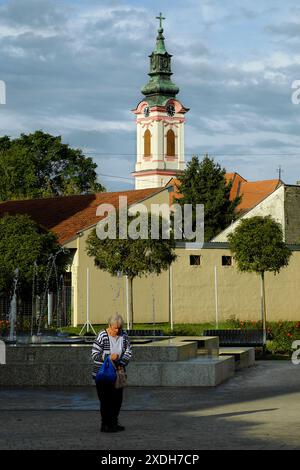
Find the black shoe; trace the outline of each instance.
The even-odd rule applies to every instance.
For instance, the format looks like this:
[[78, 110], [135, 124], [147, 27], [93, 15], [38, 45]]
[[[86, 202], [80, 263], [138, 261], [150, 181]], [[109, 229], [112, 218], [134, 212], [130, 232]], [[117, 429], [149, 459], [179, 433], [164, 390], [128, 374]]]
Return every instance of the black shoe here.
[[119, 424], [115, 425], [117, 426], [114, 426], [117, 431], [125, 431], [125, 427]]
[[117, 428], [115, 427], [117, 426], [113, 426], [103, 425], [101, 427], [101, 432], [108, 432], [106, 433], [118, 432]]

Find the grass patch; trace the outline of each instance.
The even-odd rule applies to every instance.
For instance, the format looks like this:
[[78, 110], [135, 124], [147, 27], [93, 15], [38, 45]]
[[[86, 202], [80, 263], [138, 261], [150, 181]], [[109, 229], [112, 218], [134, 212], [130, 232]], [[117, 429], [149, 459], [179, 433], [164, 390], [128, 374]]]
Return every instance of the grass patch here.
[[[175, 324], [172, 332], [171, 328], [169, 323], [158, 323], [153, 325], [152, 323], [138, 323], [133, 326], [133, 330], [150, 330], [154, 329], [163, 331], [165, 334], [170, 335], [170, 334], [178, 336], [197, 336], [202, 335], [203, 331], [207, 329], [214, 329], [216, 328], [214, 323], [188, 324]], [[78, 325], [80, 326], [74, 327], [70, 326], [61, 328], [60, 331], [67, 333], [71, 335], [79, 335], [83, 325]], [[108, 326], [105, 324], [92, 325], [97, 333]], [[219, 324], [219, 328], [222, 329], [228, 328], [228, 322]], [[125, 328], [126, 330], [126, 323]]]

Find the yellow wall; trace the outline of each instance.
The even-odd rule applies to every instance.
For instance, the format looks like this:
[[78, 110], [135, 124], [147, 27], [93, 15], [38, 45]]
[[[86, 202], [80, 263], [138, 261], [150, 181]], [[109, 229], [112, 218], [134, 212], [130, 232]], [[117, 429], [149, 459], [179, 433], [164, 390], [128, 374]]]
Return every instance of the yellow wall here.
[[[198, 322], [214, 321], [216, 314], [215, 289], [215, 265], [217, 268], [218, 316], [221, 321], [233, 316], [243, 320], [260, 320], [260, 277], [254, 273], [239, 273], [233, 261], [233, 266], [221, 266], [222, 255], [230, 255], [229, 249], [215, 249], [211, 248], [195, 251], [177, 250], [178, 258], [173, 267], [173, 282], [175, 291], [173, 298], [174, 308], [173, 313], [174, 321], [178, 323], [183, 322], [191, 323]], [[300, 282], [300, 251], [294, 251], [290, 260], [289, 266], [275, 276], [271, 273], [265, 273], [265, 281], [267, 314], [269, 320], [300, 320], [300, 297], [298, 293]], [[201, 254], [201, 266], [189, 266], [189, 254]]]
[[[230, 255], [229, 249], [222, 248], [196, 250], [176, 249], [178, 258], [172, 266], [173, 300], [173, 318], [175, 323], [193, 323], [214, 321], [216, 316], [215, 291], [215, 266], [217, 266], [218, 304], [218, 314], [220, 322], [233, 316], [245, 320], [260, 320], [260, 279], [258, 275], [238, 272], [235, 266], [225, 268], [221, 264], [221, 255]], [[86, 321], [86, 268], [90, 268], [90, 310], [92, 323], [105, 323], [111, 314], [118, 312], [126, 319], [126, 285], [125, 276], [119, 279], [111, 276], [95, 267], [92, 260], [81, 250], [76, 280], [73, 273], [74, 303], [73, 325], [82, 324]], [[271, 273], [266, 273], [265, 279], [267, 310], [268, 320], [300, 320], [300, 296], [298, 295], [300, 283], [300, 251], [294, 251], [288, 267], [275, 276]], [[156, 323], [169, 321], [169, 270], [159, 276], [153, 275], [143, 278], [134, 279], [134, 322]], [[190, 266], [188, 257], [192, 254], [201, 254], [201, 266]], [[86, 239], [86, 235], [80, 239], [81, 243]]]
[[[89, 268], [90, 286], [90, 319], [91, 323], [106, 323], [107, 319], [113, 314], [119, 312], [126, 321], [126, 280], [125, 276], [120, 278], [111, 276], [111, 275], [95, 267], [92, 258], [88, 257], [83, 248], [87, 238], [87, 232], [80, 239], [80, 248], [77, 268], [72, 269], [73, 299], [74, 308], [73, 321], [74, 325], [85, 323], [86, 319], [87, 303], [87, 268]], [[155, 321], [160, 322], [167, 321], [164, 314], [168, 308], [168, 296], [164, 293], [168, 291], [168, 273], [163, 273], [159, 279], [156, 275], [133, 280], [134, 312], [134, 322], [153, 322], [153, 296], [152, 292], [154, 291]]]

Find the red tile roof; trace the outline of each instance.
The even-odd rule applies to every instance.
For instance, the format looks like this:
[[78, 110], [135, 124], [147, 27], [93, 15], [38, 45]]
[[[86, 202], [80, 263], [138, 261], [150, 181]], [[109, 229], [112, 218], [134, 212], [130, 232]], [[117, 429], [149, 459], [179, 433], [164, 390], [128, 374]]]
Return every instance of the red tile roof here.
[[[64, 244], [76, 237], [77, 233], [91, 226], [96, 225], [100, 218], [96, 216], [96, 210], [99, 205], [104, 203], [111, 204], [115, 207], [118, 207], [119, 196], [127, 196], [128, 205], [132, 205], [149, 197], [161, 191], [164, 188], [149, 188], [149, 189], [79, 195], [48, 198], [8, 201], [0, 202], [0, 217], [7, 213], [10, 214], [29, 214], [36, 222], [52, 231], [57, 235], [60, 244]], [[225, 176], [227, 181], [233, 179], [233, 185], [231, 190], [230, 197], [233, 198], [237, 195], [243, 194], [242, 200], [238, 207], [243, 213], [253, 207], [274, 191], [274, 190], [283, 183], [278, 179], [253, 182], [249, 182], [236, 173], [227, 173]], [[170, 203], [181, 196], [178, 192], [179, 181], [173, 178], [169, 182], [166, 186], [173, 186], [174, 190], [170, 192]]]
[[[264, 199], [282, 184], [282, 181], [278, 179], [268, 180], [264, 180], [253, 182], [249, 182], [237, 173], [226, 173], [225, 178], [228, 183], [231, 179], [233, 182], [230, 194], [230, 199], [233, 199], [237, 196], [242, 195], [242, 199], [240, 203], [237, 207], [237, 209], [244, 213], [252, 208]], [[167, 186], [173, 186], [174, 190], [170, 192], [170, 200], [171, 202], [183, 196], [178, 193], [178, 187], [180, 183], [178, 179], [172, 178], [167, 184]]]
[[119, 201], [119, 196], [127, 196], [127, 202], [129, 206], [145, 199], [161, 191], [164, 188], [149, 188], [151, 189], [136, 190], [117, 192], [98, 193], [94, 194], [65, 196], [48, 198], [8, 201], [0, 202], [0, 217], [6, 214], [29, 214], [36, 222], [50, 230], [57, 235], [60, 244], [64, 244], [76, 237], [77, 232], [81, 231], [91, 226], [96, 225], [101, 218], [96, 216], [96, 210], [99, 205], [105, 203], [118, 207]]
[[240, 210], [242, 214], [255, 206], [259, 203], [269, 195], [276, 189], [284, 183], [279, 179], [266, 180], [254, 181], [255, 182], [248, 181], [240, 176], [238, 173], [229, 173], [225, 175], [226, 181], [232, 180], [233, 183], [230, 194], [230, 198], [232, 199], [237, 196], [242, 195], [242, 199], [236, 210]]

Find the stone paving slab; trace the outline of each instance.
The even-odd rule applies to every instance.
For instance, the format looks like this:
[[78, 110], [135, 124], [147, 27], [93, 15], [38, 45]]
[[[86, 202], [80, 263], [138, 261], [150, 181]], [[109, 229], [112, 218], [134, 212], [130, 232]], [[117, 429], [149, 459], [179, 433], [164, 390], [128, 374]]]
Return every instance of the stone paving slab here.
[[136, 450], [140, 449], [155, 450], [162, 449], [166, 450], [239, 449], [300, 449], [299, 440], [295, 437], [288, 438], [287, 426], [279, 427], [278, 418], [275, 426], [269, 423], [263, 424], [267, 419], [271, 410], [262, 408], [261, 410], [252, 410], [224, 412], [219, 411], [212, 414], [203, 414], [191, 416], [175, 412], [159, 412], [147, 411], [142, 413], [134, 412], [122, 412], [121, 422], [126, 425], [126, 431], [118, 434], [105, 434], [99, 432], [99, 420], [95, 412], [87, 411], [63, 411], [5, 412], [1, 415], [5, 425], [0, 433], [0, 449], [85, 450]]
[[126, 427], [126, 432], [108, 435], [99, 432], [99, 407], [94, 387], [25, 389], [0, 389], [0, 449], [72, 449], [125, 450], [146, 449], [150, 450], [219, 449], [300, 449], [300, 366], [294, 366], [290, 362], [268, 361], [258, 361], [254, 367], [237, 372], [233, 378], [215, 388], [146, 388], [130, 387], [125, 390], [123, 407], [121, 413], [120, 420]]

